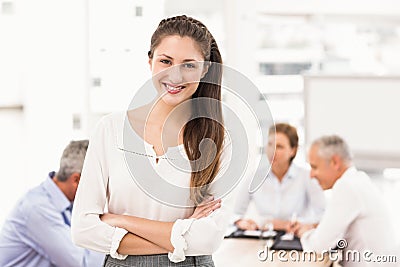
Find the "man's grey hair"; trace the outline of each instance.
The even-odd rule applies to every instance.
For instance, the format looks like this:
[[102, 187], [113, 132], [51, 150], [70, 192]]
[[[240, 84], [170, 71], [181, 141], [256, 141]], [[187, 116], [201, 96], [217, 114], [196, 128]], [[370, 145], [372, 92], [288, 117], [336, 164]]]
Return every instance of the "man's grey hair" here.
[[318, 148], [318, 154], [322, 157], [327, 160], [331, 159], [333, 155], [337, 155], [341, 158], [347, 163], [350, 164], [352, 161], [353, 156], [352, 155], [348, 145], [344, 140], [344, 139], [339, 136], [335, 135], [330, 135], [328, 136], [323, 136], [313, 141], [312, 146], [317, 146]]
[[60, 166], [59, 170], [57, 174], [57, 180], [61, 181], [65, 181], [74, 173], [81, 173], [85, 156], [86, 154], [89, 142], [88, 140], [81, 140], [77, 141], [71, 141], [64, 150], [60, 162]]

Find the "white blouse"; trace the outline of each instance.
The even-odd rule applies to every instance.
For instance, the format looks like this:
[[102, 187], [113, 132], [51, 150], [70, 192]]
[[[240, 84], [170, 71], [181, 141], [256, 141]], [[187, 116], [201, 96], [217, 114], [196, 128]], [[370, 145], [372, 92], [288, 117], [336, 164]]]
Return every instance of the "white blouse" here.
[[[187, 219], [193, 212], [189, 198], [190, 172], [179, 170], [161, 155], [156, 163], [156, 155], [151, 145], [147, 143], [137, 135], [126, 121], [127, 119], [126, 111], [108, 115], [102, 118], [90, 140], [74, 204], [71, 227], [73, 240], [77, 245], [108, 254], [115, 258], [124, 259], [128, 255], [119, 255], [117, 251], [121, 240], [127, 232], [126, 230], [108, 225], [100, 220], [99, 215], [107, 211], [111, 213], [129, 215], [154, 220], [169, 222], [174, 222], [171, 235], [171, 242], [175, 249], [173, 253], [169, 253], [170, 260], [176, 262], [183, 261], [187, 255], [206, 255], [214, 252], [223, 239], [229, 216], [227, 208], [223, 203], [221, 208], [213, 212], [210, 216], [200, 219]], [[164, 199], [158, 199], [142, 189], [139, 180], [133, 178], [132, 168], [145, 167], [143, 166], [131, 166], [143, 159], [149, 160], [155, 172], [159, 175], [168, 183], [187, 189], [181, 198], [186, 199], [188, 206], [182, 208], [177, 205], [168, 205]], [[221, 169], [214, 182], [223, 174], [229, 164], [231, 151], [230, 144], [225, 137], [223, 153], [221, 159]], [[145, 146], [145, 152], [138, 152], [127, 147], [126, 138], [136, 138]], [[183, 145], [170, 148], [164, 156], [168, 157], [169, 153], [178, 152], [187, 157]], [[211, 193], [219, 197], [218, 193], [212, 189], [213, 182], [211, 186]], [[147, 180], [154, 173], [148, 170]], [[156, 190], [159, 184], [153, 184]], [[159, 176], [153, 175], [161, 182]], [[125, 126], [129, 125], [128, 132]], [[165, 192], [166, 197], [169, 192]]]
[[233, 222], [243, 218], [251, 201], [254, 201], [255, 206], [260, 216], [269, 216], [283, 220], [290, 220], [294, 213], [298, 216], [298, 220], [302, 222], [309, 223], [319, 222], [323, 214], [325, 206], [325, 197], [322, 189], [316, 179], [311, 179], [309, 171], [292, 163], [281, 181], [276, 177], [272, 171], [268, 173], [269, 169], [265, 167], [260, 169], [259, 172], [268, 174], [267, 178], [256, 192], [250, 194], [248, 191], [250, 179], [242, 185], [238, 194], [234, 211]]
[[[363, 267], [368, 266], [387, 266], [380, 263], [375, 262], [376, 257], [393, 255], [395, 239], [393, 235], [395, 232], [395, 227], [391, 219], [387, 204], [378, 189], [364, 172], [359, 171], [354, 167], [349, 167], [344, 173], [335, 183], [324, 215], [317, 228], [309, 231], [303, 234], [301, 241], [304, 250], [320, 252], [326, 250], [333, 249], [337, 246], [344, 249], [343, 257], [341, 265], [346, 267], [355, 266]], [[361, 254], [360, 261], [353, 260], [348, 252], [353, 251]]]

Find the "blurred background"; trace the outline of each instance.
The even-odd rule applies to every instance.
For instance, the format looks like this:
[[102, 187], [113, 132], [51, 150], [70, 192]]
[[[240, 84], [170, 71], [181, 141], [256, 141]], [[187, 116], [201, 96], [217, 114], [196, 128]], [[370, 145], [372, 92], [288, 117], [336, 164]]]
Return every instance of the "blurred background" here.
[[[67, 0], [0, 0], [0, 162], [2, 185], [0, 189], [0, 226], [18, 198], [27, 190], [43, 181], [50, 170], [57, 170], [62, 150], [70, 139], [88, 138], [98, 119], [109, 112], [126, 109], [135, 93], [150, 76], [147, 55], [151, 35], [162, 18], [175, 15], [186, 14], [201, 20], [212, 32], [219, 45], [225, 64], [239, 71], [253, 81], [260, 91], [260, 101], [265, 97], [268, 101], [274, 120], [293, 124], [299, 131], [301, 148], [295, 161], [305, 165], [307, 144], [322, 134], [336, 133], [345, 137], [354, 151], [356, 165], [369, 173], [392, 208], [400, 199], [400, 126], [398, 116], [400, 108], [400, 3], [395, 0], [279, 0], [205, 0], [201, 1], [173, 0]], [[400, 215], [393, 213], [394, 219], [400, 223]], [[261, 153], [259, 148], [254, 153]]]

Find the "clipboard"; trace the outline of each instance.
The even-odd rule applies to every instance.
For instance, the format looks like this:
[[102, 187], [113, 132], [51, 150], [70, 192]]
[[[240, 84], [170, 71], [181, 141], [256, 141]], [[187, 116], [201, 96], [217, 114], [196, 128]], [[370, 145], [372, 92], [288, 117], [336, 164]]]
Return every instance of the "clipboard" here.
[[303, 251], [303, 249], [299, 238], [295, 236], [293, 240], [283, 240], [279, 237], [283, 236], [281, 234], [275, 241], [271, 248], [271, 249], [276, 250], [292, 250]]
[[[293, 240], [282, 240], [281, 237], [286, 233], [282, 231], [278, 231], [276, 235], [272, 237], [274, 239], [274, 243], [271, 248], [271, 249], [276, 250], [293, 250], [302, 251], [303, 249], [299, 238], [295, 236]], [[266, 239], [269, 237], [263, 237], [262, 234], [263, 232], [260, 230], [242, 231], [244, 230], [235, 229], [237, 230], [231, 231], [227, 236], [226, 234], [225, 238], [235, 238], [262, 239]]]
[[260, 239], [275, 238], [279, 233], [275, 231], [270, 232], [258, 230], [244, 230], [236, 229], [236, 230], [225, 236], [225, 238], [249, 238]]

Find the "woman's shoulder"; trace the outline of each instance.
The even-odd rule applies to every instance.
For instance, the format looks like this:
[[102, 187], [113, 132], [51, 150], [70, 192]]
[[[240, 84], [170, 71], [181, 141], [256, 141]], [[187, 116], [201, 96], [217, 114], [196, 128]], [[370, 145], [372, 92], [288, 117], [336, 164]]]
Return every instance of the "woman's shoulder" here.
[[126, 115], [126, 111], [116, 111], [101, 116], [97, 123], [97, 128], [108, 128], [111, 126], [117, 125], [122, 125], [125, 119]]
[[116, 147], [120, 148], [124, 147], [124, 135], [130, 132], [130, 128], [127, 122], [128, 119], [127, 114], [127, 110], [123, 111], [117, 111], [103, 115], [98, 121], [96, 126], [91, 135], [91, 140], [98, 144], [107, 145], [105, 146], [111, 145], [112, 147]]
[[91, 140], [102, 140], [106, 139], [107, 140], [112, 140], [108, 137], [114, 136], [118, 136], [121, 132], [122, 134], [124, 120], [126, 115], [125, 116], [126, 112], [122, 111], [118, 111], [103, 115], [99, 118], [94, 128], [91, 133]]
[[123, 122], [127, 114], [127, 111], [115, 111], [110, 113], [109, 113], [102, 116], [101, 120], [105, 121], [106, 122], [117, 122], [121, 121]]

